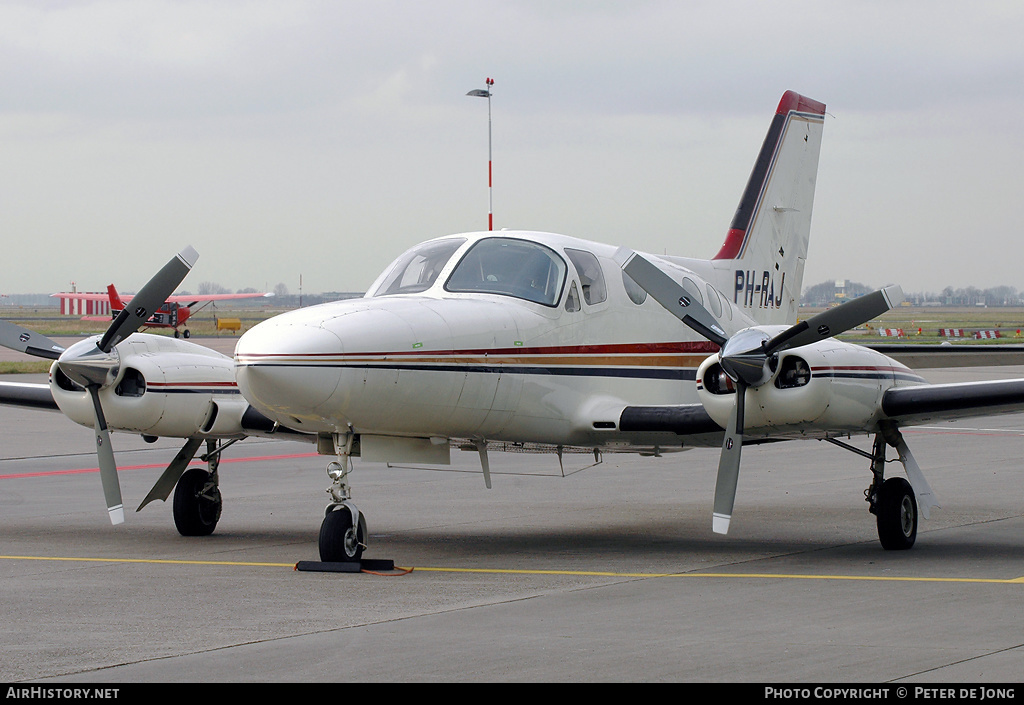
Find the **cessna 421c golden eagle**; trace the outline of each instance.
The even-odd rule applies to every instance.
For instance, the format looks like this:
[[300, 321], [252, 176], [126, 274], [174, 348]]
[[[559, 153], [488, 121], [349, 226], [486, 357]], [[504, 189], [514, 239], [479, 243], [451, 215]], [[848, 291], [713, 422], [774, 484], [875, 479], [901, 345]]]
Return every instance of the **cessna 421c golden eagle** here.
[[[414, 246], [385, 270], [364, 297], [284, 313], [257, 325], [240, 337], [233, 359], [186, 341], [136, 332], [188, 273], [197, 255], [188, 247], [151, 280], [103, 334], [64, 349], [44, 337], [3, 321], [0, 344], [54, 360], [48, 385], [5, 384], [0, 391], [3, 402], [58, 408], [75, 422], [95, 429], [103, 487], [112, 522], [124, 517], [109, 430], [186, 439], [183, 447], [143, 503], [168, 497], [175, 485], [174, 520], [182, 535], [210, 534], [221, 513], [216, 459], [228, 444], [252, 434], [287, 434], [316, 443], [319, 453], [337, 457], [328, 466], [331, 499], [319, 535], [322, 561], [358, 561], [368, 535], [365, 518], [352, 501], [348, 482], [354, 455], [366, 460], [446, 464], [453, 444], [476, 448], [489, 487], [488, 443], [505, 442], [662, 454], [689, 446], [721, 446], [712, 522], [715, 533], [729, 530], [744, 443], [778, 439], [824, 439], [868, 457], [873, 478], [867, 496], [885, 549], [908, 549], [915, 543], [919, 511], [926, 516], [936, 500], [900, 430], [906, 424], [1024, 410], [1024, 380], [931, 385], [898, 360], [868, 347], [840, 342], [832, 337], [881, 315], [903, 297], [897, 286], [878, 291], [797, 323], [797, 305], [807, 250], [825, 105], [788, 91], [778, 106], [721, 250], [710, 260], [653, 255], [550, 233], [507, 231], [451, 235]], [[893, 447], [908, 477], [883, 477], [889, 446]], [[854, 434], [874, 435], [873, 451], [865, 453], [839, 440]], [[926, 366], [948, 365], [949, 346], [930, 356], [911, 349]], [[209, 466], [185, 469], [205, 441]]]

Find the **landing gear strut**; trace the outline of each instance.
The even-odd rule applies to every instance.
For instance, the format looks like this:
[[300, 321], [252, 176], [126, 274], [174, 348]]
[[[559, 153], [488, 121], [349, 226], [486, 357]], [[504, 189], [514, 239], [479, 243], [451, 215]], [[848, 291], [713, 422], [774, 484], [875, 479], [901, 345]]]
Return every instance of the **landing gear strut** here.
[[354, 433], [333, 434], [334, 449], [339, 459], [328, 464], [327, 473], [333, 482], [327, 491], [331, 498], [331, 502], [326, 509], [319, 536], [319, 549], [321, 562], [359, 562], [366, 545], [367, 530], [365, 518], [351, 500], [351, 488], [346, 479], [353, 469], [351, 457]]

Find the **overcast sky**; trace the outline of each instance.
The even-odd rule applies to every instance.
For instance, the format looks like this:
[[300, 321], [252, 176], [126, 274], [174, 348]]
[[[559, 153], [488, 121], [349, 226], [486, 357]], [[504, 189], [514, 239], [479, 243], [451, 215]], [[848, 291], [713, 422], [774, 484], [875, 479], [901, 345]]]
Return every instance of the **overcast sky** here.
[[487, 228], [487, 100], [465, 96], [493, 76], [494, 226], [553, 231], [655, 252], [710, 258], [720, 246], [778, 100], [788, 88], [828, 104], [805, 286], [840, 277], [878, 286], [899, 282], [908, 292], [1006, 284], [1024, 289], [1023, 246], [1017, 210], [1024, 195], [1024, 3], [943, 1], [781, 2], [442, 0], [205, 1], [105, 0], [74, 2], [0, 2], [0, 293], [100, 290], [111, 282], [135, 290], [180, 248], [191, 243], [202, 256], [182, 288], [212, 280], [228, 288], [285, 286], [306, 292], [363, 290], [403, 249], [430, 237]]

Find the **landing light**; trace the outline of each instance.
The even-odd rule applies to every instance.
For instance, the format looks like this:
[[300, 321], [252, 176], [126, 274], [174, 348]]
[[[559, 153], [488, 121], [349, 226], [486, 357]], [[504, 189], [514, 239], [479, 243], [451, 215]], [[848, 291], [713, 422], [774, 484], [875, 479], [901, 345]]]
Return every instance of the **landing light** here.
[[327, 466], [326, 470], [328, 475], [332, 481], [336, 481], [343, 477], [346, 473], [344, 466], [340, 463], [336, 461], [332, 461]]

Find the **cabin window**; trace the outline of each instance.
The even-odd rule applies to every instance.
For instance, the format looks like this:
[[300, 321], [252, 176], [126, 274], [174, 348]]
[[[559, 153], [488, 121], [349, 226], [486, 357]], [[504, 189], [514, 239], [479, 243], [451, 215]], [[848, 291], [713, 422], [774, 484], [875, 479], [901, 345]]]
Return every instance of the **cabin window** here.
[[717, 290], [713, 288], [710, 284], [706, 284], [707, 299], [712, 313], [717, 318], [721, 318], [723, 314], [722, 302]]
[[575, 267], [579, 276], [584, 302], [591, 306], [607, 300], [607, 289], [603, 272], [597, 257], [588, 251], [566, 248], [565, 252]]
[[681, 283], [683, 289], [694, 299], [703, 306], [704, 304], [704, 299], [699, 287], [697, 285], [693, 280], [687, 277], [683, 277]]
[[412, 248], [397, 259], [380, 285], [376, 287], [371, 296], [381, 296], [418, 293], [426, 290], [433, 285], [441, 271], [458, 248], [466, 242], [466, 238], [449, 238], [422, 243]]
[[483, 293], [511, 296], [553, 307], [558, 304], [566, 277], [567, 265], [553, 250], [534, 242], [509, 238], [494, 237], [480, 240], [468, 251], [453, 271], [444, 288], [450, 292]]
[[647, 292], [642, 288], [622, 269], [622, 281], [628, 297], [633, 303], [640, 305], [644, 303], [647, 297]]

